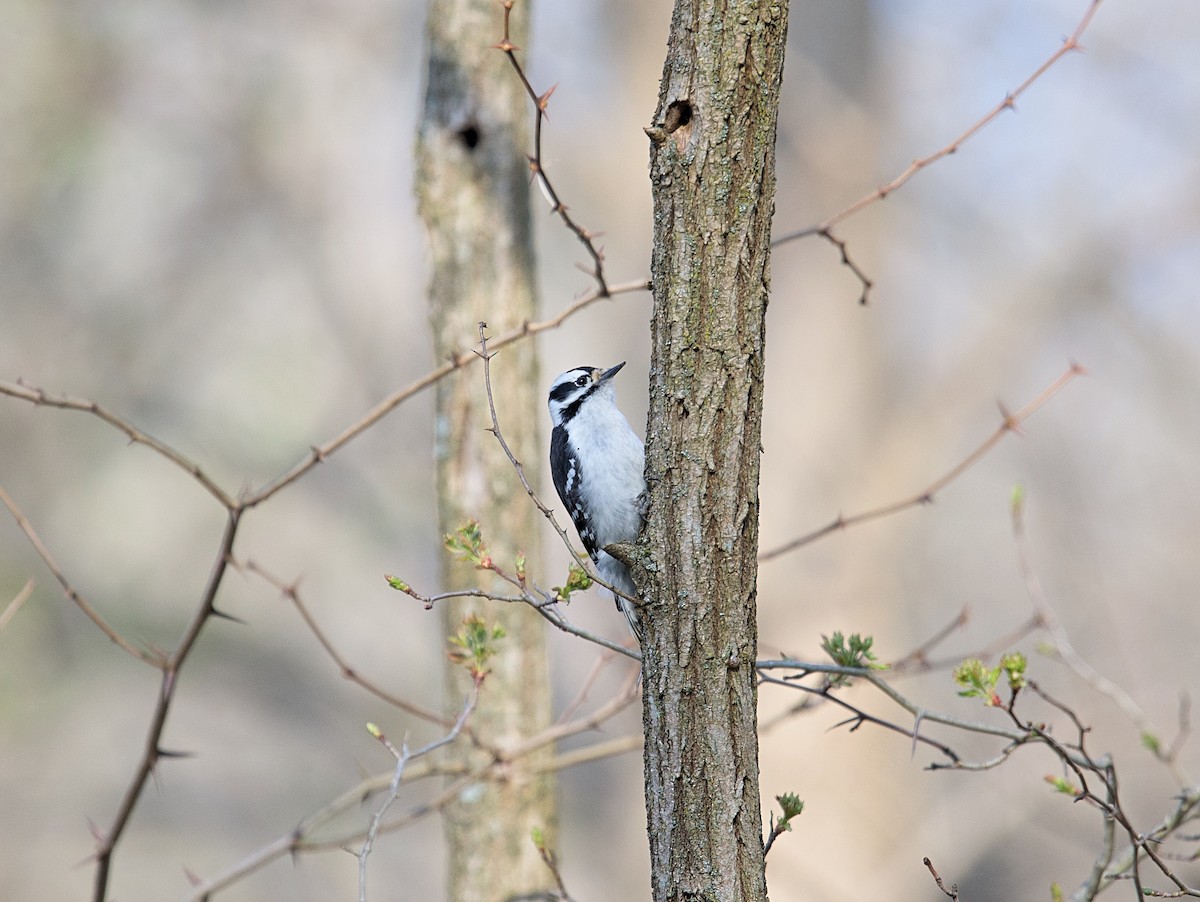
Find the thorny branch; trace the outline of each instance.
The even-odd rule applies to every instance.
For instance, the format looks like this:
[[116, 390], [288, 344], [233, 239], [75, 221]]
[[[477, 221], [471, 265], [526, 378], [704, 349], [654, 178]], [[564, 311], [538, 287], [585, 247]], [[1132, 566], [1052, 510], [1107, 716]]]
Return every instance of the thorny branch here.
[[[192, 478], [225, 509], [228, 521], [208, 583], [204, 589], [197, 609], [172, 655], [139, 648], [113, 628], [70, 582], [22, 513], [5, 493], [1, 499], [67, 595], [108, 638], [132, 656], [162, 672], [161, 686], [144, 749], [112, 824], [107, 831], [97, 830], [97, 873], [94, 902], [105, 900], [112, 855], [159, 758], [165, 756], [159, 745], [167, 714], [173, 702], [179, 673], [209, 617], [227, 617], [213, 604], [226, 572], [243, 514], [292, 484], [409, 399], [478, 358], [473, 349], [463, 350], [439, 367], [388, 396], [334, 438], [312, 449], [306, 458], [279, 477], [256, 490], [236, 495], [221, 488], [198, 463], [94, 401], [56, 396], [21, 382], [0, 382], [0, 393], [41, 406], [86, 413], [99, 419], [124, 434], [131, 442], [146, 446]], [[540, 321], [528, 321], [490, 340], [495, 350], [557, 327], [601, 298], [647, 289], [645, 280], [608, 286], [584, 295], [553, 317]], [[544, 616], [558, 627], [629, 654], [629, 652], [567, 624], [560, 612], [539, 609]], [[347, 676], [353, 671], [342, 660], [334, 658]], [[418, 714], [410, 702], [400, 706]]]
[[848, 206], [815, 225], [787, 233], [773, 240], [773, 248], [797, 239], [816, 236], [822, 238], [839, 250], [842, 264], [849, 268], [862, 285], [860, 304], [866, 304], [873, 283], [849, 256], [846, 242], [836, 237], [832, 229], [840, 223], [888, 196], [904, 185], [920, 171], [955, 153], [1006, 111], [1015, 109], [1016, 102], [1043, 76], [1063, 58], [1082, 49], [1081, 39], [1089, 27], [1103, 0], [1089, 0], [1088, 6], [1071, 35], [1014, 90], [947, 144], [926, 156], [914, 160], [896, 177], [863, 196]]
[[495, 47], [505, 53], [532, 102], [535, 109], [533, 153], [528, 158], [531, 173], [540, 190], [551, 206], [551, 212], [557, 214], [567, 229], [572, 232], [584, 247], [592, 261], [592, 271], [584, 271], [596, 281], [596, 294], [601, 297], [609, 296], [610, 292], [603, 266], [603, 253], [595, 244], [595, 235], [574, 220], [550, 180], [543, 165], [542, 142], [542, 126], [547, 117], [548, 102], [556, 87], [552, 87], [541, 94], [534, 89], [516, 54], [519, 49], [510, 39], [510, 20], [514, 0], [503, 0], [503, 37]]
[[233, 561], [234, 566], [243, 571], [256, 575], [273, 587], [293, 605], [306, 627], [338, 669], [342, 677], [354, 683], [372, 695], [391, 706], [434, 724], [450, 727], [453, 722], [439, 712], [388, 692], [376, 683], [366, 678], [345, 659], [325, 633], [301, 597], [297, 583], [287, 583], [267, 571], [253, 560], [242, 562]]
[[[172, 654], [140, 649], [112, 627], [69, 581], [27, 519], [2, 489], [0, 499], [70, 598], [108, 638], [132, 656], [161, 671], [160, 686], [142, 754], [109, 829], [94, 831], [97, 839], [94, 902], [105, 902], [113, 853], [160, 758], [175, 755], [161, 748], [162, 733], [175, 695], [179, 673], [210, 617], [228, 618], [214, 603], [230, 561], [243, 514], [306, 474], [319, 463], [368, 429], [405, 401], [476, 359], [473, 349], [459, 352], [448, 362], [380, 402], [340, 435], [313, 450], [309, 456], [282, 476], [253, 492], [237, 496], [220, 488], [197, 463], [95, 402], [50, 395], [45, 390], [20, 383], [0, 382], [0, 393], [41, 406], [86, 413], [99, 419], [126, 435], [132, 442], [146, 446], [187, 474], [208, 492], [226, 510], [226, 525], [211, 572], [196, 610]], [[646, 289], [644, 280], [590, 292], [550, 319], [524, 323], [491, 340], [492, 348], [497, 349], [556, 327], [601, 298]], [[556, 626], [626, 654], [631, 652], [568, 624], [560, 612], [543, 606], [538, 610]], [[359, 681], [365, 689], [422, 717], [421, 708], [383, 693], [365, 682]], [[345, 676], [352, 678], [353, 670], [337, 655], [333, 657]], [[321, 631], [313, 631], [321, 642]], [[444, 721], [438, 714], [433, 722]]]
[[[242, 499], [240, 505], [247, 508], [256, 506], [301, 477], [318, 464], [366, 431], [406, 401], [477, 359], [474, 349], [463, 349], [440, 366], [383, 399], [357, 421], [335, 437], [322, 445], [313, 448], [307, 457], [281, 476]], [[648, 282], [644, 279], [608, 286], [602, 291], [595, 289], [581, 297], [555, 316], [544, 320], [523, 323], [492, 339], [493, 350], [497, 350], [545, 331], [557, 328], [568, 319], [601, 299], [623, 294], [648, 290]], [[4, 392], [4, 385], [0, 382], [0, 392]]]
[[[1200, 889], [1186, 883], [1170, 866], [1172, 856], [1161, 853], [1161, 843], [1177, 835], [1181, 825], [1200, 818], [1200, 785], [1185, 788], [1177, 798], [1174, 811], [1150, 830], [1138, 830], [1121, 802], [1116, 768], [1109, 755], [1093, 756], [1085, 743], [1090, 730], [1070, 707], [1049, 695], [1033, 681], [1012, 689], [1009, 702], [998, 709], [1008, 717], [1009, 725], [970, 720], [927, 709], [908, 699], [874, 670], [782, 660], [757, 662], [761, 682], [790, 688], [837, 704], [852, 715], [838, 724], [854, 730], [867, 723], [912, 738], [914, 754], [919, 743], [940, 753], [945, 760], [929, 762], [926, 769], [982, 771], [997, 767], [1026, 745], [1048, 748], [1063, 768], [1065, 778], [1046, 778], [1059, 792], [1097, 808], [1103, 818], [1104, 844], [1091, 872], [1071, 898], [1075, 902], [1090, 900], [1116, 881], [1127, 879], [1133, 882], [1139, 898], [1149, 896], [1170, 898], [1200, 896]], [[912, 728], [870, 713], [857, 704], [835, 695], [830, 675], [858, 678], [872, 685], [914, 718]], [[994, 736], [1006, 742], [992, 758], [968, 761], [948, 744], [921, 732], [926, 724], [942, 725], [961, 732]], [[1015, 705], [1023, 692], [1032, 695], [1067, 718], [1075, 734], [1072, 741], [1058, 740], [1046, 722], [1018, 716]], [[1160, 876], [1172, 884], [1173, 890], [1161, 891], [1145, 887], [1139, 867], [1143, 858], [1152, 863]], [[1115, 830], [1120, 829], [1129, 844], [1121, 856], [1114, 855]], [[800, 681], [817, 673], [827, 677], [822, 685], [806, 685]], [[767, 671], [793, 669], [793, 675], [778, 678]]]
[[[159, 669], [166, 663], [161, 655], [137, 647], [107, 622], [103, 617], [69, 581], [31, 524], [4, 488], [0, 486], [0, 499], [50, 572], [59, 583], [65, 594], [111, 641], [132, 657]], [[22, 598], [18, 597], [5, 613], [6, 618], [20, 605]]]
[[1085, 373], [1084, 367], [1072, 363], [1065, 372], [1017, 412], [1010, 412], [1000, 404], [1001, 423], [992, 434], [957, 464], [923, 490], [905, 499], [849, 516], [839, 515], [827, 525], [760, 554], [759, 562], [766, 562], [811, 543], [833, 532], [865, 522], [885, 517], [916, 506], [930, 504], [941, 491], [982, 459], [1010, 432], [1018, 432], [1021, 425], [1076, 377]]
[[99, 419], [126, 435], [131, 443], [140, 444], [152, 450], [188, 474], [226, 509], [232, 509], [237, 505], [232, 496], [217, 485], [198, 464], [160, 440], [142, 431], [126, 420], [94, 401], [53, 395], [38, 387], [30, 386], [18, 379], [15, 383], [0, 382], [0, 394], [27, 401], [34, 405], [87, 413]]

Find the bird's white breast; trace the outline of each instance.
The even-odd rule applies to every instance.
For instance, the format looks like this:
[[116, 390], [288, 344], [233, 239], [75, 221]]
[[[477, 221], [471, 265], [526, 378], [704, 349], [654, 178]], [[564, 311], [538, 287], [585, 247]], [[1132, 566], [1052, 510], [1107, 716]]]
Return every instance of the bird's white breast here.
[[632, 429], [625, 418], [614, 405], [586, 405], [571, 422], [571, 438], [576, 447], [588, 447], [588, 454], [583, 467], [581, 489], [587, 500], [591, 524], [599, 548], [615, 542], [631, 542], [635, 540], [640, 526], [639, 497], [644, 490], [644, 448], [641, 440]]

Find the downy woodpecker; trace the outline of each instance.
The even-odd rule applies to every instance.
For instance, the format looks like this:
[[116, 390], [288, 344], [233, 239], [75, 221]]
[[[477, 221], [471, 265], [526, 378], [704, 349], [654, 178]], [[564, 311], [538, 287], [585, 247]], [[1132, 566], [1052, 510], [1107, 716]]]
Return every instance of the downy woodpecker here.
[[[625, 364], [621, 363], [607, 369], [585, 366], [574, 367], [557, 377], [550, 388], [548, 404], [553, 426], [550, 449], [550, 463], [554, 484], [600, 577], [620, 591], [636, 598], [638, 593], [626, 566], [603, 550], [612, 543], [635, 543], [644, 517], [644, 446], [617, 406], [612, 379]], [[616, 595], [616, 603], [640, 644], [641, 628], [636, 605]], [[602, 588], [602, 594], [613, 594]]]

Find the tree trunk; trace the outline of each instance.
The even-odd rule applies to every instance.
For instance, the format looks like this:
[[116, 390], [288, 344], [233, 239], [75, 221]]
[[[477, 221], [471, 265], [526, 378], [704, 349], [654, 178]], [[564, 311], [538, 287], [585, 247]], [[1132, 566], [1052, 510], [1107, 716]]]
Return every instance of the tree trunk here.
[[[520, 84], [495, 46], [502, 34], [502, 10], [494, 0], [432, 0], [428, 21], [428, 85], [418, 144], [417, 190], [421, 214], [428, 229], [433, 266], [429, 290], [436, 354], [441, 359], [477, 341], [477, 322], [484, 320], [497, 332], [535, 317], [534, 282], [527, 154], [530, 113]], [[452, 533], [468, 518], [477, 518], [496, 563], [511, 570], [518, 549], [537, 561], [540, 521], [497, 442], [485, 431], [490, 422], [480, 369], [470, 368], [440, 382], [437, 391], [437, 483], [441, 529]], [[554, 780], [550, 774], [530, 775], [537, 756], [524, 758], [504, 779], [467, 790], [444, 814], [448, 848], [448, 898], [460, 902], [491, 902], [547, 889], [553, 880], [530, 839], [530, 829], [539, 826], [553, 843], [555, 823]], [[464, 616], [475, 611], [505, 630], [470, 726], [487, 742], [504, 748], [550, 724], [550, 697], [543, 623], [530, 609], [479, 599], [441, 606], [447, 635], [459, 632]], [[535, 483], [543, 451], [536, 440], [544, 398], [533, 345], [525, 342], [508, 348], [492, 364], [494, 400], [509, 427], [505, 437]], [[446, 561], [442, 576], [446, 586], [497, 588], [493, 580], [459, 562]], [[458, 713], [471, 681], [461, 666], [446, 665], [446, 710]], [[524, 47], [527, 9], [513, 19], [513, 40]], [[469, 765], [478, 762], [479, 752], [463, 745], [459, 752]]]
[[650, 129], [654, 225], [651, 393], [647, 438], [647, 475], [651, 490], [646, 532], [645, 639], [643, 655], [646, 796], [654, 900], [764, 900], [766, 896], [758, 775], [755, 678], [759, 460], [770, 232], [774, 193], [774, 147], [788, 8], [776, 0], [676, 0], [655, 126]]

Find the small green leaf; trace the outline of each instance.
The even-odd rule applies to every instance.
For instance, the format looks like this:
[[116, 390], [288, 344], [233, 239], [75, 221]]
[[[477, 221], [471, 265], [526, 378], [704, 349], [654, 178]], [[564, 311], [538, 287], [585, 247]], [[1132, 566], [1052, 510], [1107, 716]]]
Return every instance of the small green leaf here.
[[804, 808], [804, 801], [799, 798], [795, 793], [785, 793], [775, 797], [780, 805], [783, 813], [781, 818], [777, 822], [782, 829], [790, 830], [791, 828], [788, 822], [801, 814]]
[[1050, 888], [1051, 902], [1063, 902], [1064, 898], [1062, 888], [1056, 882], [1052, 882]]
[[545, 850], [545, 840], [543, 832], [541, 828], [534, 826], [531, 831], [531, 838], [536, 848], [540, 851]]
[[1010, 689], [1015, 692], [1023, 688], [1026, 684], [1027, 659], [1021, 652], [1012, 652], [1001, 657], [1000, 666], [1006, 675]]
[[979, 658], [971, 658], [965, 660], [956, 667], [951, 675], [960, 688], [958, 696], [972, 698], [982, 698], [986, 706], [999, 707], [1003, 704], [995, 690], [1002, 670], [1000, 666], [987, 669]]
[[591, 587], [592, 581], [585, 570], [572, 561], [569, 565], [568, 578], [564, 586], [558, 586], [552, 587], [556, 597], [555, 601], [569, 602], [573, 592], [584, 591]]
[[471, 519], [462, 524], [454, 533], [444, 534], [444, 544], [447, 550], [480, 567], [490, 566], [490, 558], [482, 538], [480, 526], [477, 520]]
[[1154, 734], [1147, 731], [1141, 734], [1141, 741], [1142, 745], [1156, 755], [1160, 755], [1162, 752], [1161, 740]]
[[501, 626], [490, 627], [478, 614], [470, 614], [464, 618], [462, 631], [446, 640], [454, 647], [446, 653], [452, 662], [462, 664], [478, 681], [487, 675], [486, 663], [495, 653], [494, 643], [507, 635]]
[[[877, 658], [872, 649], [873, 637], [869, 636], [864, 637], [857, 633], [851, 634], [848, 642], [840, 631], [835, 631], [831, 636], [822, 636], [822, 648], [838, 666], [875, 670], [887, 669], [889, 665], [876, 662]], [[832, 675], [829, 681], [831, 686], [835, 687], [847, 685], [851, 679], [844, 675]]]
[[1075, 797], [1080, 796], [1080, 790], [1063, 777], [1057, 777], [1048, 775], [1044, 778], [1047, 783], [1051, 785], [1057, 793], [1063, 794]]
[[385, 578], [391, 588], [402, 592], [409, 593], [411, 592], [411, 587], [404, 581], [396, 577], [389, 575], [385, 575]]

